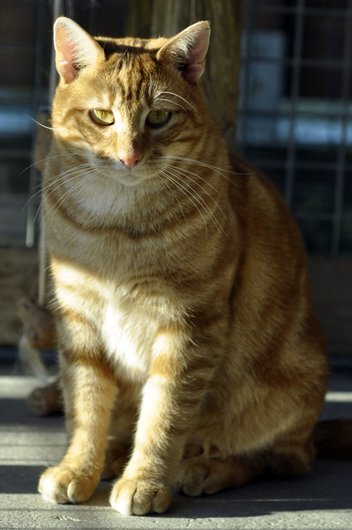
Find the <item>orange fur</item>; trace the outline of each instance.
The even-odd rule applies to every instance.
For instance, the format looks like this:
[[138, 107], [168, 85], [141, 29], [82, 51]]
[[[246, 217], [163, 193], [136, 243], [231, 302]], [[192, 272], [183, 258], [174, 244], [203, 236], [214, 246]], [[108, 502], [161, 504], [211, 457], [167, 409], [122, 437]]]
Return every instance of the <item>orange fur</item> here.
[[[165, 511], [169, 505], [171, 487], [178, 487], [190, 496], [213, 492], [246, 482], [263, 473], [296, 474], [308, 472], [314, 459], [312, 432], [323, 403], [327, 379], [327, 369], [321, 332], [309, 299], [305, 253], [299, 231], [274, 187], [259, 173], [237, 158], [231, 167], [228, 152], [199, 87], [209, 36], [208, 23], [198, 22], [172, 39], [93, 39], [69, 19], [59, 19], [55, 25], [55, 41], [60, 79], [53, 105], [53, 140], [43, 182], [43, 219], [55, 290], [54, 303], [59, 345], [62, 380], [69, 435], [68, 451], [60, 465], [43, 473], [39, 488], [45, 498], [57, 502], [80, 502], [91, 496], [102, 472], [109, 437], [105, 474], [124, 471], [111, 492], [111, 505], [121, 513], [136, 514]], [[90, 112], [94, 109], [108, 111], [113, 124], [98, 124]], [[149, 124], [156, 110], [166, 122], [155, 128]]]

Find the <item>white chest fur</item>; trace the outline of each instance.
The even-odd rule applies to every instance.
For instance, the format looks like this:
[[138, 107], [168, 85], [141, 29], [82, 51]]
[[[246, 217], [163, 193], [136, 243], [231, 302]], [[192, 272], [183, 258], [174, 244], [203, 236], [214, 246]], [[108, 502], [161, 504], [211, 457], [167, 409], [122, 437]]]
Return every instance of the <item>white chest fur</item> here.
[[108, 356], [114, 363], [118, 371], [122, 371], [127, 378], [142, 381], [146, 378], [150, 364], [152, 348], [157, 326], [139, 307], [122, 307], [110, 301], [106, 306], [103, 322], [102, 334]]
[[[165, 331], [171, 322], [180, 322], [184, 313], [182, 302], [182, 297], [178, 298], [177, 290], [169, 283], [159, 278], [134, 277], [128, 278], [123, 282], [116, 280], [103, 280], [98, 276], [93, 275], [83, 267], [64, 261], [53, 259], [53, 270], [57, 286], [57, 300], [63, 308], [78, 314], [92, 324], [91, 329], [95, 329], [96, 337], [85, 337], [87, 348], [97, 338], [97, 345], [103, 342], [106, 353], [118, 373], [128, 379], [141, 382], [146, 381], [153, 355], [156, 355], [161, 343], [160, 334], [165, 338]], [[163, 338], [163, 350], [167, 351], [168, 347]], [[87, 335], [83, 329], [83, 338]]]

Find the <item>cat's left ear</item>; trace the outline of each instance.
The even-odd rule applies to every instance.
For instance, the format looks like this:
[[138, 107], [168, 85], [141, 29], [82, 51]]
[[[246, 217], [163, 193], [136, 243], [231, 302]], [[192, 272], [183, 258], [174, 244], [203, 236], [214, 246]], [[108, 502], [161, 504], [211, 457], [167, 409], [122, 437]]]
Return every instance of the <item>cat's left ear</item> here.
[[210, 24], [206, 21], [200, 21], [190, 26], [169, 40], [157, 53], [157, 59], [162, 60], [170, 60], [182, 73], [183, 78], [191, 83], [197, 83], [203, 74], [205, 69], [205, 60], [209, 44], [210, 34]]
[[61, 79], [66, 83], [70, 83], [79, 75], [79, 71], [85, 67], [96, 63], [104, 59], [104, 52], [97, 42], [82, 28], [74, 21], [66, 17], [60, 17], [55, 21], [54, 28], [54, 43], [56, 54], [56, 67]]

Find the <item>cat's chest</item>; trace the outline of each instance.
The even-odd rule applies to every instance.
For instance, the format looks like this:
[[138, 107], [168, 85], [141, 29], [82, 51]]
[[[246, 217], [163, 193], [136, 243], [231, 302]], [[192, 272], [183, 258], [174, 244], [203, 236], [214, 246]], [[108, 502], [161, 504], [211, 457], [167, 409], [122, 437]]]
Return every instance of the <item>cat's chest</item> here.
[[107, 354], [119, 369], [129, 378], [142, 381], [146, 378], [154, 355], [158, 355], [158, 343], [160, 347], [160, 334], [165, 334], [165, 330], [170, 329], [175, 330], [178, 324], [185, 321], [188, 309], [185, 297], [175, 283], [159, 274], [153, 274], [149, 273], [128, 276], [122, 281], [121, 279], [106, 285], [105, 290], [105, 301], [101, 324], [101, 333]]
[[128, 378], [142, 380], [146, 377], [150, 364], [154, 341], [159, 328], [163, 327], [175, 310], [172, 309], [175, 289], [166, 281], [156, 275], [129, 273], [112, 275], [107, 277], [81, 265], [57, 258], [52, 258], [51, 265], [54, 281], [57, 301], [64, 311], [79, 315], [79, 321], [87, 322], [90, 332], [95, 329], [97, 344], [103, 343], [105, 352], [117, 369], [125, 373]]
[[101, 333], [107, 355], [115, 367], [121, 374], [129, 379], [142, 381], [146, 378], [150, 365], [154, 339], [158, 326], [156, 320], [149, 317], [148, 312], [138, 307], [133, 307], [132, 303], [129, 308], [124, 304], [120, 304], [118, 300], [110, 300], [105, 306], [102, 318], [101, 327]]

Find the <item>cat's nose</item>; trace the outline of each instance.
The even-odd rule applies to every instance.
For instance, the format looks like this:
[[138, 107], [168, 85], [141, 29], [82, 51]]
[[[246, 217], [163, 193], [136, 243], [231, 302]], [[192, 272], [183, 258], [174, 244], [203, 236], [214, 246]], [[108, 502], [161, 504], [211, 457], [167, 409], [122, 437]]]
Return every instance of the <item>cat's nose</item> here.
[[134, 149], [133, 151], [129, 151], [127, 152], [123, 151], [119, 151], [117, 155], [121, 163], [123, 163], [126, 167], [130, 169], [136, 166], [140, 161], [143, 157], [143, 151], [140, 149]]

